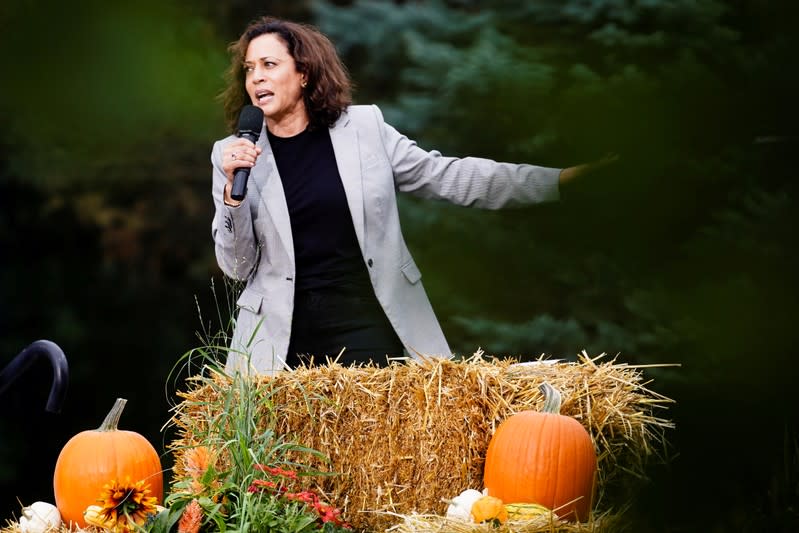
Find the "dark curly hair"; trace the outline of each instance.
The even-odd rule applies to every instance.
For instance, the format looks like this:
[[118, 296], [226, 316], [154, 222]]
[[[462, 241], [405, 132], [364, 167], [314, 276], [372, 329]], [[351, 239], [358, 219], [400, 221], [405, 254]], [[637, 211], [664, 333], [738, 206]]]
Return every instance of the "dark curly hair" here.
[[245, 88], [245, 73], [243, 64], [249, 44], [254, 39], [264, 34], [276, 34], [286, 45], [289, 53], [295, 61], [297, 71], [305, 75], [308, 85], [303, 91], [304, 103], [309, 116], [311, 128], [332, 126], [352, 101], [352, 82], [331, 41], [317, 29], [310, 25], [286, 21], [271, 17], [262, 17], [250, 23], [237, 41], [230, 44], [228, 50], [231, 56], [231, 63], [226, 73], [227, 86], [219, 96], [223, 104], [226, 123], [231, 134], [237, 131], [239, 115], [243, 106], [251, 102]]

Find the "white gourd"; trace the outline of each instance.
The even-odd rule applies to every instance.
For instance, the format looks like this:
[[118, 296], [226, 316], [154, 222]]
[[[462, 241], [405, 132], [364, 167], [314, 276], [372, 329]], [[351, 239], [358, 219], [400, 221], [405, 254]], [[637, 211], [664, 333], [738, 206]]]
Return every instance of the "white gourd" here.
[[22, 533], [44, 533], [50, 531], [55, 531], [61, 526], [62, 522], [61, 516], [56, 506], [46, 502], [39, 501], [34, 503], [27, 507], [23, 508], [22, 515], [19, 520], [19, 526]]
[[483, 494], [477, 490], [471, 489], [467, 489], [460, 494], [449, 501], [449, 505], [447, 509], [446, 516], [449, 519], [455, 519], [470, 522], [474, 521], [471, 515], [471, 509], [474, 502], [481, 498]]

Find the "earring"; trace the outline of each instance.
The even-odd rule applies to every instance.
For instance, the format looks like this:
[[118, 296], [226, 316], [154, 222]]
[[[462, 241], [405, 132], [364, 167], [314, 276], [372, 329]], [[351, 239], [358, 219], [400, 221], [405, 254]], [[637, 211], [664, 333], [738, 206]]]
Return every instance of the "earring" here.
[[303, 80], [301, 84], [302, 89], [307, 87], [307, 80]]

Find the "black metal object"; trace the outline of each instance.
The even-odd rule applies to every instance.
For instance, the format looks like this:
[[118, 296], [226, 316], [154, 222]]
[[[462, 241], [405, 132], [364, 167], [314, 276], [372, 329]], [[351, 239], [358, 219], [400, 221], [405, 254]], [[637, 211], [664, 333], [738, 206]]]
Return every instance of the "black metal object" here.
[[50, 361], [53, 371], [53, 379], [46, 407], [47, 412], [59, 413], [67, 391], [69, 376], [68, 363], [65, 355], [59, 346], [49, 340], [38, 340], [32, 343], [16, 356], [0, 373], [0, 395], [4, 392], [17, 378], [35, 362], [45, 357]]

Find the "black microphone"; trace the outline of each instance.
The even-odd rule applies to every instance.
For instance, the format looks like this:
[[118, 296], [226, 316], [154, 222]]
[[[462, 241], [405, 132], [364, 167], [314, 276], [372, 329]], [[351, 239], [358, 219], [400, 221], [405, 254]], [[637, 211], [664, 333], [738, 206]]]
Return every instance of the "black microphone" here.
[[[262, 110], [258, 107], [251, 105], [245, 105], [240, 113], [238, 129], [238, 137], [243, 137], [255, 143], [259, 137], [263, 125], [264, 115]], [[247, 183], [251, 168], [249, 167], [237, 168], [234, 174], [234, 178], [230, 196], [233, 200], [240, 201], [244, 199], [247, 187]]]

